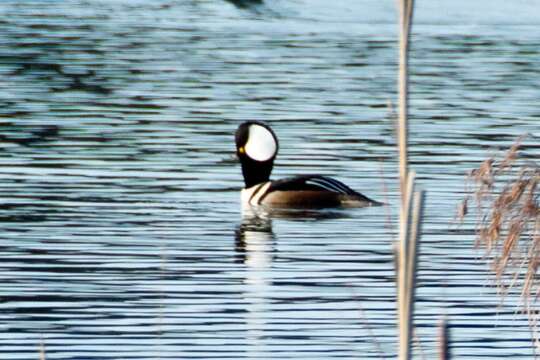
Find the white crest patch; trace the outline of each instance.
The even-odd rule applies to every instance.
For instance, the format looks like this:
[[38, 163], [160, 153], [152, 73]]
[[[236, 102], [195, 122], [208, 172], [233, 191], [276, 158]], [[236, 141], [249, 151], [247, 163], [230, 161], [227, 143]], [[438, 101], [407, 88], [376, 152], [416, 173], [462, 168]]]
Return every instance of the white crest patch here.
[[258, 161], [266, 161], [273, 157], [277, 150], [277, 144], [275, 139], [271, 132], [266, 128], [262, 126], [254, 124], [249, 127], [248, 141], [245, 146], [245, 150], [247, 155], [251, 158]]

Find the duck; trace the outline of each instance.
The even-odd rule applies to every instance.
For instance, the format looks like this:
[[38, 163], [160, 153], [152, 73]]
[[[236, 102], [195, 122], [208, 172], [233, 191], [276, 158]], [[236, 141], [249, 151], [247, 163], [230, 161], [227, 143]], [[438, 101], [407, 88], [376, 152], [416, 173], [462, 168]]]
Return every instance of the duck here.
[[269, 180], [279, 148], [278, 138], [270, 126], [264, 122], [252, 120], [240, 124], [235, 134], [236, 154], [240, 162], [245, 186], [241, 191], [241, 200], [242, 206], [263, 206], [273, 208], [318, 208], [341, 207], [359, 207], [378, 206], [382, 204], [352, 189], [340, 181], [324, 175], [311, 174], [294, 176], [276, 180]]

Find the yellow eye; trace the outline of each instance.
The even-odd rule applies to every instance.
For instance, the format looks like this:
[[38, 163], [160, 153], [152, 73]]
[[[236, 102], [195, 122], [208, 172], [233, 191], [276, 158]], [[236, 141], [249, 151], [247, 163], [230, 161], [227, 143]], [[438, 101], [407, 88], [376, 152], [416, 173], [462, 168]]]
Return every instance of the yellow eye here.
[[245, 151], [244, 147], [239, 147], [238, 151], [239, 151], [240, 154], [244, 154], [245, 152]]

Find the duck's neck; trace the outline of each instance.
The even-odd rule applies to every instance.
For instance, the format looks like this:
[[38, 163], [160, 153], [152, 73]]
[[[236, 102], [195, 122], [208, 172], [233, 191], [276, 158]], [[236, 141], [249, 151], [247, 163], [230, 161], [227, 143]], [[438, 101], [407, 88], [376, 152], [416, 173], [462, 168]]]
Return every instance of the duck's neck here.
[[263, 182], [269, 181], [270, 176], [273, 166], [273, 159], [265, 162], [260, 162], [249, 159], [245, 159], [242, 162], [242, 171], [244, 179], [245, 184], [245, 188], [249, 188], [255, 185], [259, 184]]

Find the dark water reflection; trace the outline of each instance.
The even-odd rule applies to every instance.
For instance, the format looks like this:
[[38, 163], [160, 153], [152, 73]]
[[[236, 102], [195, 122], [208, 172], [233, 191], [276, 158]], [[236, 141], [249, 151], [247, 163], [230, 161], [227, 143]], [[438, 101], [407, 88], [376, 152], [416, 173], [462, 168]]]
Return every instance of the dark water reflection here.
[[[396, 72], [395, 2], [313, 1], [267, 1], [254, 7], [228, 1], [25, 1], [0, 2], [0, 234], [0, 351], [2, 360], [37, 358], [40, 341], [51, 359], [262, 358], [375, 358], [395, 356], [395, 314], [392, 240], [394, 236], [397, 195], [393, 112]], [[536, 160], [539, 155], [538, 94], [540, 41], [537, 35], [540, 4], [535, 0], [515, 6], [502, 2], [418, 2], [412, 57], [411, 162], [428, 194], [418, 293], [418, 332], [426, 359], [436, 354], [436, 325], [441, 314], [447, 313], [452, 323], [453, 353], [460, 358], [500, 357], [531, 358], [530, 335], [525, 318], [516, 312], [517, 295], [511, 294], [502, 307], [478, 253], [473, 250], [474, 226], [469, 223], [458, 229], [452, 222], [457, 201], [462, 197], [464, 173], [497, 149], [508, 146], [519, 134], [531, 133], [522, 155]], [[242, 185], [232, 134], [241, 121], [251, 119], [269, 121], [282, 141], [274, 177], [305, 173], [327, 174], [390, 206], [364, 209], [241, 214], [238, 191]]]

